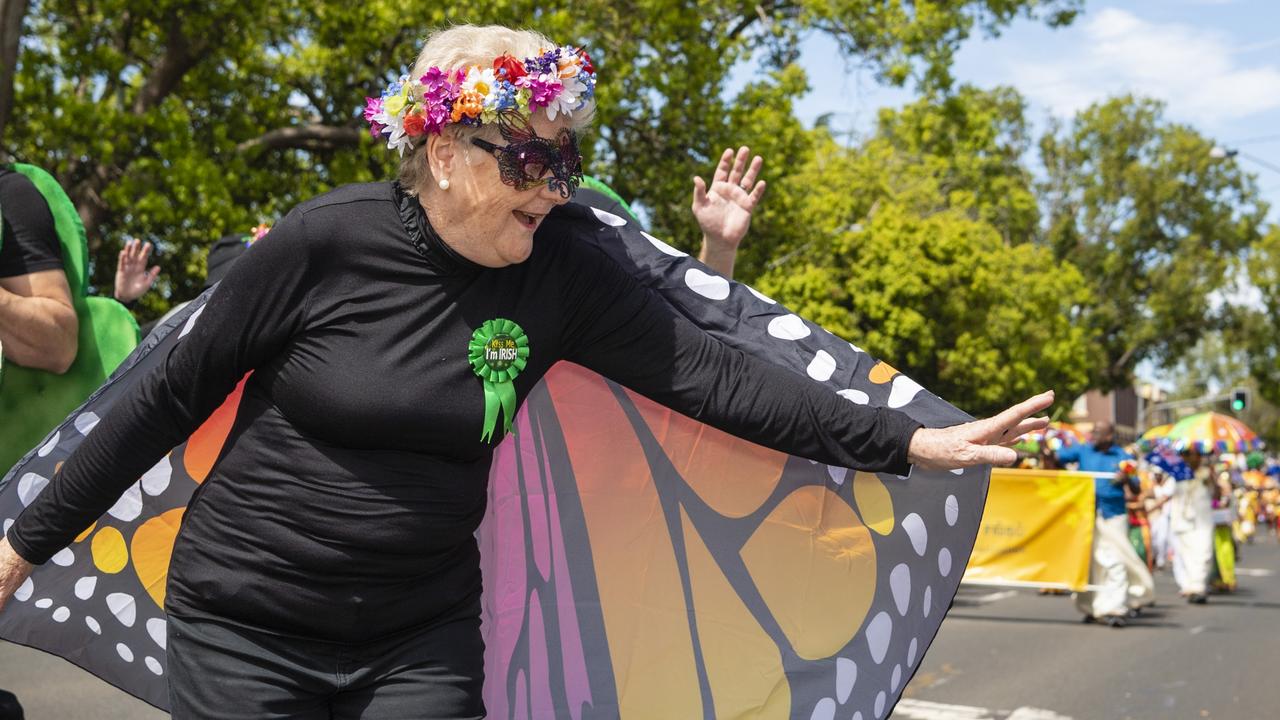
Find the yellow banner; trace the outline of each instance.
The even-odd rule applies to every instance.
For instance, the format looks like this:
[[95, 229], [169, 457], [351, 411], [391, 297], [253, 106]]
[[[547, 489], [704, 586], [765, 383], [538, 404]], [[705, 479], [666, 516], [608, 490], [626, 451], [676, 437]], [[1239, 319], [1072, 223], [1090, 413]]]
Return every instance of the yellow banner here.
[[1094, 479], [1090, 474], [1065, 471], [994, 469], [991, 475], [990, 488], [977, 540], [964, 577], [964, 582], [1070, 588], [1078, 591], [1087, 586], [1094, 521]]

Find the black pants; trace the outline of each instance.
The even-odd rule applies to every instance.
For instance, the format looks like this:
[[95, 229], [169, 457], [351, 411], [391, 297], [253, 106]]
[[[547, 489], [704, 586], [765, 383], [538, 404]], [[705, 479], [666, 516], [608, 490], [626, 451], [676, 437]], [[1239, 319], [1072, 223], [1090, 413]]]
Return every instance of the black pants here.
[[357, 645], [316, 642], [267, 634], [213, 621], [187, 620], [169, 616], [167, 650], [171, 710], [174, 720], [260, 720], [271, 718], [314, 720], [342, 720], [359, 718], [386, 720], [483, 718], [483, 648], [479, 617], [467, 617], [405, 633], [398, 637]]

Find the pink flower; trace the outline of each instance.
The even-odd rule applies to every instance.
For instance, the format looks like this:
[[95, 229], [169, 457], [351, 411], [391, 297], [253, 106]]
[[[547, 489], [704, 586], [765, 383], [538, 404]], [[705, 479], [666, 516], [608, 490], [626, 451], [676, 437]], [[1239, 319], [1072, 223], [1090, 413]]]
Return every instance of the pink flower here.
[[541, 73], [536, 76], [532, 75], [527, 75], [519, 79], [516, 86], [530, 89], [529, 110], [534, 111], [549, 106], [562, 90], [562, 86], [556, 74], [550, 73]]
[[367, 122], [373, 122], [373, 118], [383, 110], [382, 97], [366, 97], [366, 107], [363, 114], [364, 118]]

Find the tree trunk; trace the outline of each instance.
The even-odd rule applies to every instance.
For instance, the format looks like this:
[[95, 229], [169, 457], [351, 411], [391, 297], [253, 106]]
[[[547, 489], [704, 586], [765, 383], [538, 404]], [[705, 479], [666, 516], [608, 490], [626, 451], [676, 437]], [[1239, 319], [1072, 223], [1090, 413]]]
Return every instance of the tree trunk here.
[[12, 111], [14, 84], [18, 54], [24, 16], [28, 8], [29, 0], [0, 0], [0, 147], [3, 143], [4, 131]]

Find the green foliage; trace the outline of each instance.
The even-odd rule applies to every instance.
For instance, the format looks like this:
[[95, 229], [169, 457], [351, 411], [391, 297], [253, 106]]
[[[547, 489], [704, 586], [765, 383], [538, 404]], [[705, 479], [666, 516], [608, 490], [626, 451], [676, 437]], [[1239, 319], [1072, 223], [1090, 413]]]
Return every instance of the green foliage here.
[[[1235, 322], [1230, 327], [1233, 344], [1247, 349], [1249, 370], [1261, 396], [1272, 404], [1280, 405], [1280, 339], [1277, 335], [1275, 321], [1280, 311], [1280, 226], [1273, 226], [1251, 249], [1247, 264], [1249, 279], [1260, 295], [1261, 306], [1239, 307], [1234, 317]], [[1280, 432], [1280, 422], [1276, 428]]]
[[1049, 225], [1046, 241], [1057, 257], [1074, 263], [1093, 286], [1093, 296], [1085, 312], [1085, 319], [1099, 341], [1102, 355], [1093, 382], [1104, 389], [1130, 383], [1134, 366], [1144, 358], [1170, 366], [1206, 332], [1224, 323], [1223, 313], [1214, 307], [1214, 295], [1228, 286], [1229, 274], [1243, 251], [1258, 238], [1266, 207], [1258, 200], [1255, 182], [1232, 161], [1211, 158], [1213, 143], [1188, 127], [1163, 121], [1161, 103], [1125, 97], [1094, 105], [1079, 114], [1069, 128], [1056, 128], [1040, 142], [1048, 180], [1044, 189]]
[[1036, 238], [1039, 214], [1030, 174], [1022, 161], [1030, 146], [1025, 116], [1026, 103], [1016, 91], [1006, 86], [987, 91], [964, 85], [951, 95], [927, 97], [900, 110], [881, 109], [878, 136], [893, 147], [894, 156], [916, 162], [918, 171], [937, 180], [935, 194], [947, 207], [964, 211], [970, 217], [995, 226], [1007, 244], [1027, 242]]

